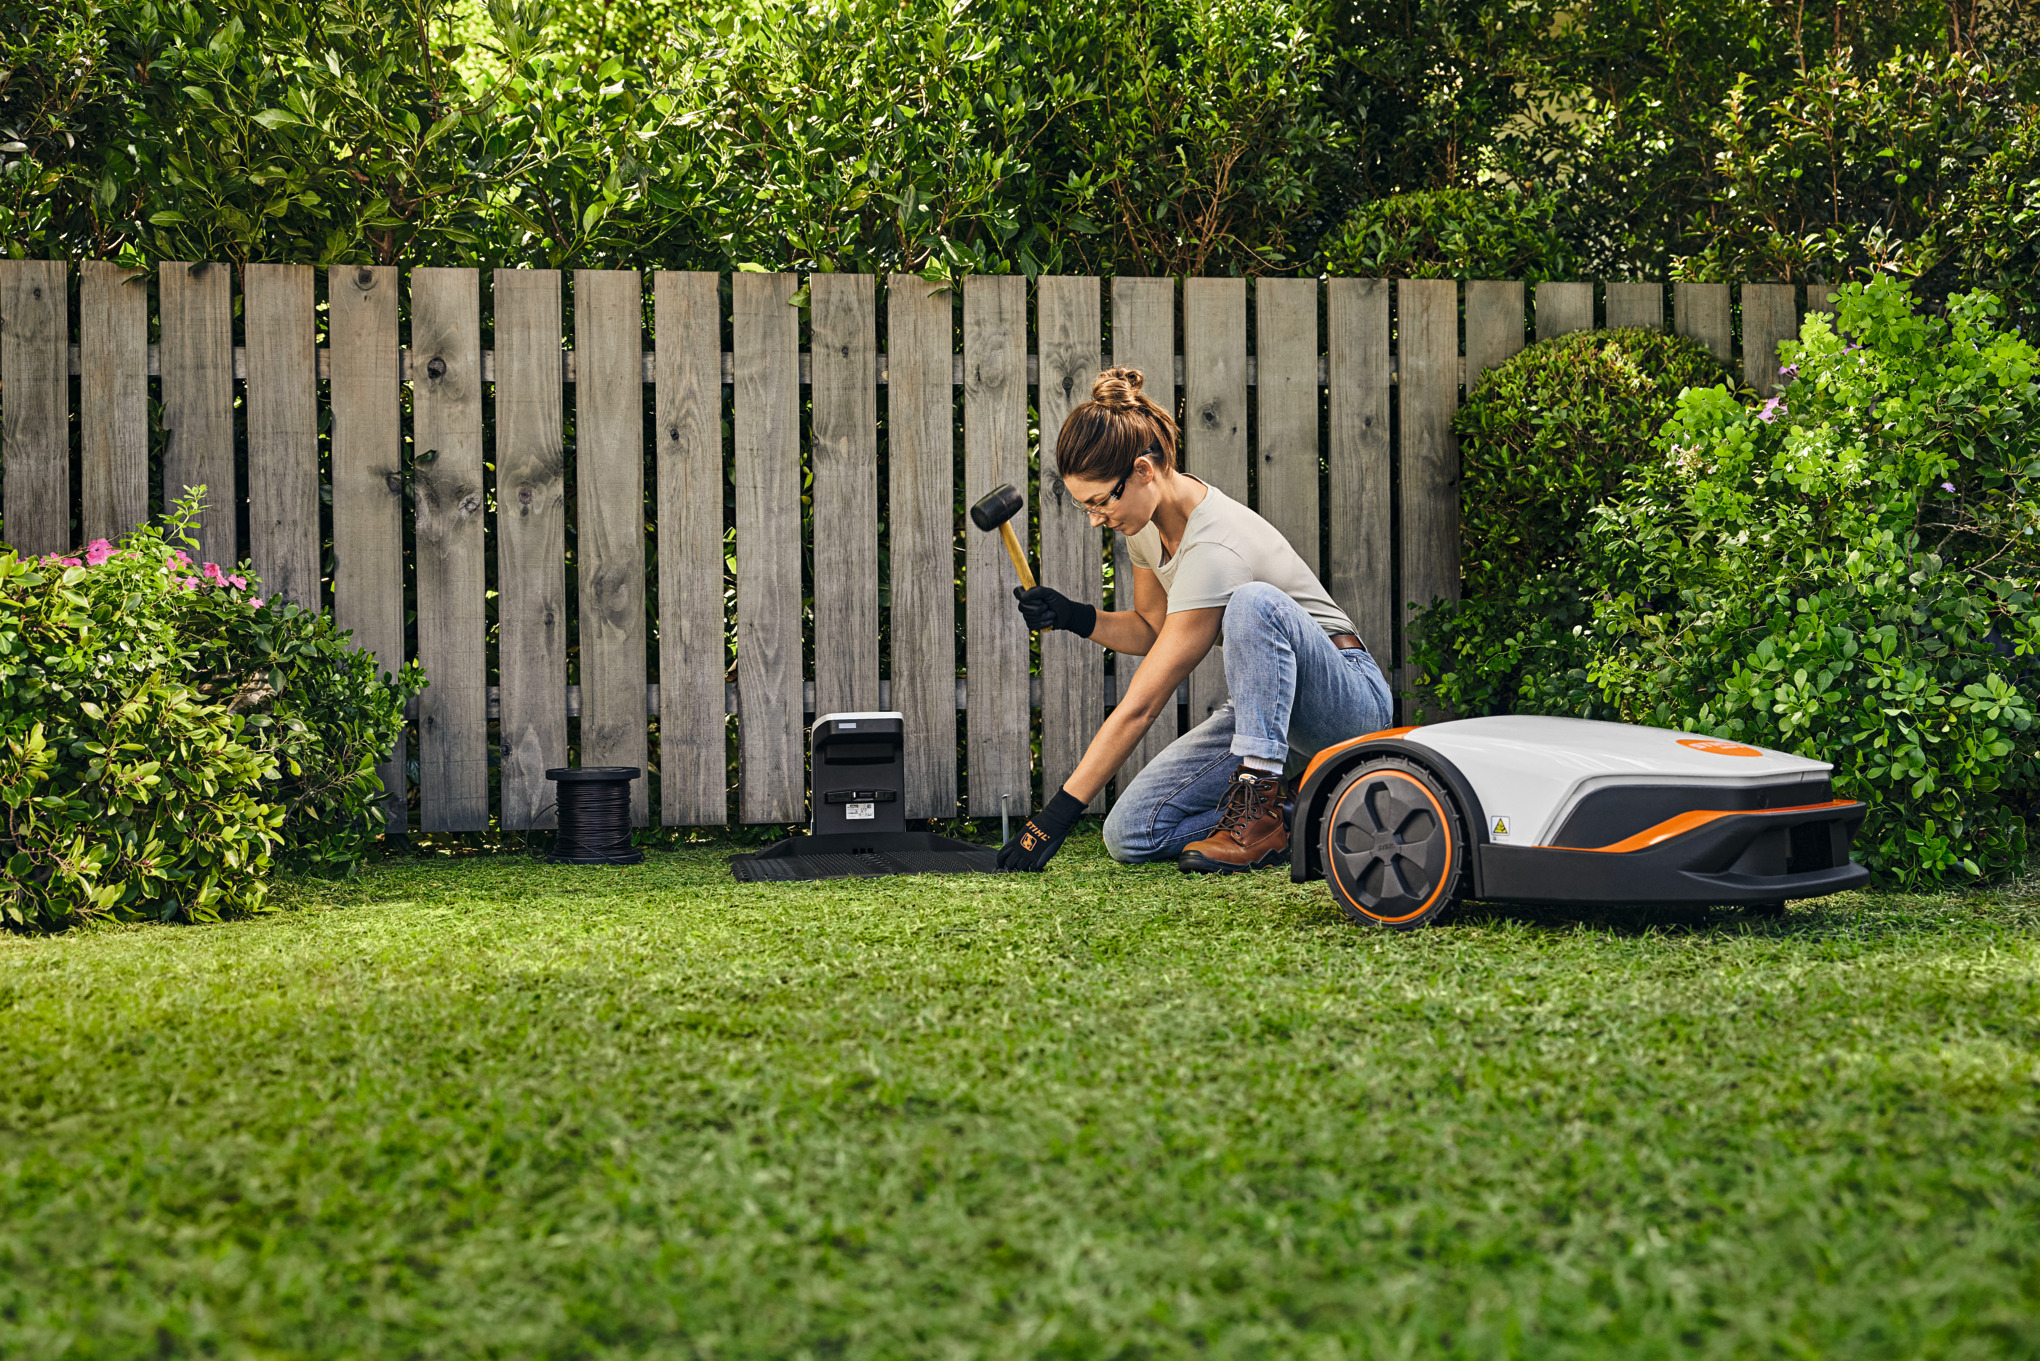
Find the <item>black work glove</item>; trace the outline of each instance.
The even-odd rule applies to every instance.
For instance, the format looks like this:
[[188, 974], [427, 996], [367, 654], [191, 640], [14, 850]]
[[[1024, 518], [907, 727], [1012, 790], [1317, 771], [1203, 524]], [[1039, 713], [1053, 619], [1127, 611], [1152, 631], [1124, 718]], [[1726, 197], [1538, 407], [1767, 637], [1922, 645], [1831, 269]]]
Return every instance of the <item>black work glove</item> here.
[[1036, 631], [1054, 628], [1088, 638], [1095, 628], [1097, 611], [1093, 606], [1069, 599], [1052, 588], [1041, 586], [1025, 589], [1015, 586], [1014, 593], [1020, 611], [1029, 628]]
[[1002, 871], [1040, 872], [1060, 847], [1083, 811], [1084, 803], [1060, 789], [1043, 810], [1030, 818], [1019, 835], [1002, 847], [997, 858], [997, 866]]

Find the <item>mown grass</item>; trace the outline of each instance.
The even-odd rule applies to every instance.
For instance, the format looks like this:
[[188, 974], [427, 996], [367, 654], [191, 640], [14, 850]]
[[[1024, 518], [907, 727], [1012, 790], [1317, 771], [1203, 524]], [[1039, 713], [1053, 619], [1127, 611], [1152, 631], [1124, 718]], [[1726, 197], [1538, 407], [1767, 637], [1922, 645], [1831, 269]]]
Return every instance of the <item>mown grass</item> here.
[[0, 1356], [60, 1356], [1692, 1356], [1973, 1357], [2040, 1355], [2040, 1169], [2036, 1169], [2040, 915], [2031, 892], [1832, 899], [1785, 915], [1477, 911], [1453, 926], [1404, 937], [1347, 925], [1322, 890], [1270, 874], [1220, 883], [1109, 865], [1091, 835], [1040, 876], [734, 886], [720, 846], [657, 855], [635, 870], [557, 870], [506, 857], [390, 863], [356, 886], [286, 885], [292, 913], [222, 927], [113, 929], [0, 943]]

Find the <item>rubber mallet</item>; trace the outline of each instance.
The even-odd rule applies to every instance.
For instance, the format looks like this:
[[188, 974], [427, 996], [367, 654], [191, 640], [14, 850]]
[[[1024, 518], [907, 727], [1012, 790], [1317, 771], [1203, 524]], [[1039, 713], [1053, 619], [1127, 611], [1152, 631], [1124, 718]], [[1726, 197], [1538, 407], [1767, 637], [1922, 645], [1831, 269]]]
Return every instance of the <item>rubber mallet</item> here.
[[987, 532], [997, 529], [1002, 535], [1005, 546], [1022, 586], [1030, 591], [1037, 585], [1011, 522], [1012, 518], [1025, 507], [1025, 501], [1011, 484], [1002, 484], [986, 495], [970, 508], [970, 517], [978, 529]]

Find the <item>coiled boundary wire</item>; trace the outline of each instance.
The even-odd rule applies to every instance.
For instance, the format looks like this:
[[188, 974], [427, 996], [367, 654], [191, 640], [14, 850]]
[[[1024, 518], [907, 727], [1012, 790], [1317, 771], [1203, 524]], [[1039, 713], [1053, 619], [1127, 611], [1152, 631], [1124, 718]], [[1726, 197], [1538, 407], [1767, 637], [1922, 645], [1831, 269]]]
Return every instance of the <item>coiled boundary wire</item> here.
[[557, 863], [628, 865], [642, 862], [643, 854], [632, 843], [630, 782], [640, 774], [636, 768], [577, 768], [547, 771], [547, 778], [557, 781], [558, 826], [548, 860]]

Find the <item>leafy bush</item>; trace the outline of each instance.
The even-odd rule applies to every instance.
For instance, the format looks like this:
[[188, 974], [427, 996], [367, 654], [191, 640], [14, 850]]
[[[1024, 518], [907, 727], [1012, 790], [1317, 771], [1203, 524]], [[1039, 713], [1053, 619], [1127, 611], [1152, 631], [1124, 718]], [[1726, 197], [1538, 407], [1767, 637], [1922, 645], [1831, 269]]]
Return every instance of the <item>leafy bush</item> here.
[[1513, 187], [1491, 190], [1451, 189], [1400, 194], [1363, 203], [1352, 211], [1323, 247], [1327, 268], [1334, 274], [1373, 277], [1546, 280], [1571, 277], [1572, 259], [1554, 224], [1554, 203], [1548, 198], [1527, 196]]
[[190, 560], [179, 546], [197, 511], [196, 497], [180, 503], [165, 528], [140, 527], [115, 547], [101, 540], [77, 556], [26, 560], [0, 553], [0, 852], [7, 865], [0, 917], [12, 927], [57, 927], [91, 917], [209, 920], [261, 910], [271, 862], [330, 872], [351, 866], [379, 825], [373, 816], [381, 788], [373, 763], [396, 740], [405, 699], [421, 686], [414, 667], [391, 681], [377, 676], [372, 655], [347, 647], [326, 616], [262, 599], [246, 577]]
[[[1841, 289], [1836, 316], [1810, 315], [1798, 343], [1786, 347], [1788, 387], [1761, 406], [1740, 402], [1723, 387], [1689, 389], [1660, 438], [1666, 459], [1639, 466], [1615, 502], [1596, 509], [1574, 566], [1542, 575], [1542, 584], [1594, 583], [1591, 619], [1531, 641], [1463, 633], [1455, 663], [1474, 670], [1526, 661], [1513, 703], [1518, 710], [1618, 717], [1760, 743], [1833, 761], [1837, 793], [1871, 805], [1857, 854], [1887, 885], [2010, 872], [2023, 859], [2027, 811], [2040, 791], [2040, 732], [2033, 709], [2040, 515], [2040, 351], [1999, 323], [2000, 303], [1985, 293], [1951, 298], [1946, 317], [1918, 314], [1904, 285], [1882, 280]], [[1440, 675], [1419, 689], [1447, 701], [1465, 688]]]
[[1592, 589], [1577, 579], [1577, 538], [1596, 506], [1615, 496], [1633, 466], [1657, 459], [1657, 430], [1676, 413], [1679, 394], [1688, 387], [1733, 384], [1727, 365], [1690, 340], [1654, 330], [1620, 329], [1576, 333], [1533, 345], [1486, 374], [1454, 417], [1461, 455], [1462, 601], [1428, 615], [1414, 637], [1413, 657], [1435, 695], [1459, 712], [1505, 712], [1525, 683], [1525, 657], [1542, 657], [1588, 615]]

